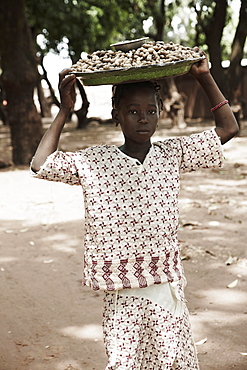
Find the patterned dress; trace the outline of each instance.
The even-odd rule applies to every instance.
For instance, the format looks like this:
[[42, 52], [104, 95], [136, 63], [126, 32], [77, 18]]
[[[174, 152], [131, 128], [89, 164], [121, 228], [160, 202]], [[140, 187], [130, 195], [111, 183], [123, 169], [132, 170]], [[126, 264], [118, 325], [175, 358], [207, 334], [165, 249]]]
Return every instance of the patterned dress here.
[[144, 288], [125, 290], [113, 293], [107, 292], [104, 301], [104, 307], [103, 328], [105, 344], [109, 360], [107, 370], [120, 369], [136, 369], [140, 370], [145, 369], [163, 369], [198, 370], [199, 368], [188, 315], [188, 311], [185, 303], [177, 299], [174, 293], [176, 289], [176, 283], [165, 283]]
[[[84, 270], [85, 284], [96, 290], [106, 290], [103, 324], [107, 354], [109, 358], [108, 369], [169, 369], [173, 368], [187, 370], [198, 369], [189, 323], [184, 294], [185, 279], [180, 256], [180, 251], [177, 235], [179, 217], [178, 202], [180, 186], [180, 174], [202, 168], [221, 167], [223, 162], [220, 140], [213, 128], [199, 134], [169, 139], [153, 143], [143, 163], [122, 153], [115, 145], [100, 145], [72, 153], [57, 151], [49, 156], [36, 177], [54, 181], [60, 181], [73, 185], [82, 185], [85, 211]], [[177, 302], [183, 302], [179, 312], [168, 310], [169, 304], [165, 293], [161, 304], [154, 303], [151, 298], [153, 286], [159, 286], [161, 296], [165, 286], [172, 287], [172, 292]], [[147, 297], [139, 296], [138, 290], [148, 288], [150, 293]], [[134, 292], [136, 288], [137, 295], [124, 294], [128, 289]], [[126, 317], [132, 317], [131, 323], [127, 323]]]

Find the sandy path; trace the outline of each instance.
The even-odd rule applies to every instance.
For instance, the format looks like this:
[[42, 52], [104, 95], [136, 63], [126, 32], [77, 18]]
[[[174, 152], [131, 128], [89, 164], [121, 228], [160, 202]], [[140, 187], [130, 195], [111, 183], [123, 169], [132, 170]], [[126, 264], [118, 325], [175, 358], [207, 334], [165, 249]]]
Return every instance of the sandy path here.
[[[82, 270], [82, 246], [83, 230], [81, 192], [80, 188], [32, 179], [27, 168], [12, 168], [0, 171], [0, 184], [1, 194], [0, 205], [1, 231], [0, 248], [0, 286], [1, 296], [0, 309], [1, 331], [0, 370], [103, 370], [106, 362], [102, 340], [101, 327], [101, 312], [102, 300], [101, 293], [96, 293], [81, 286]], [[247, 172], [246, 137], [233, 139], [226, 147], [226, 166], [224, 170], [200, 172], [183, 176], [181, 195], [181, 225], [179, 236], [183, 248], [184, 264], [188, 281], [188, 287], [186, 292], [196, 342], [205, 342], [197, 346], [202, 370], [236, 369], [241, 370], [247, 369], [247, 294], [246, 289], [247, 269], [246, 234], [247, 208]], [[72, 132], [63, 136], [63, 147], [73, 149], [81, 144], [81, 136]], [[92, 141], [92, 130], [88, 130], [87, 144]], [[234, 257], [231, 266], [225, 263], [229, 256]], [[226, 286], [237, 280], [237, 285], [231, 289]], [[111, 132], [115, 128], [108, 128], [107, 133], [118, 140]], [[168, 130], [158, 133], [162, 136], [169, 134]]]

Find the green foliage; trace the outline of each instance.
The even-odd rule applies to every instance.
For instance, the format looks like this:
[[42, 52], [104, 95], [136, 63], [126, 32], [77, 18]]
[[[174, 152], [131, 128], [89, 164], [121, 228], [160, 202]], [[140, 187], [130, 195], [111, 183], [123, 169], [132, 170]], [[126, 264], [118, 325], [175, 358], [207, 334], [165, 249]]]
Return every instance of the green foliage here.
[[[220, 39], [222, 54], [221, 59], [228, 59], [231, 52], [231, 45], [237, 24], [237, 17], [233, 21], [232, 10], [229, 5], [237, 0], [222, 0], [218, 1], [202, 0], [122, 0], [89, 0], [85, 1], [79, 0], [26, 0], [26, 12], [38, 53], [44, 55], [51, 50], [60, 53], [62, 45], [65, 45], [73, 62], [78, 60], [82, 51], [90, 53], [98, 49], [107, 49], [111, 43], [146, 36], [152, 39], [162, 39], [166, 42], [171, 41], [192, 47], [196, 45], [207, 51], [208, 36], [213, 32], [217, 23], [215, 8], [227, 6], [223, 37]], [[41, 49], [36, 43], [36, 35], [44, 35], [44, 44]], [[146, 35], [143, 26], [145, 20], [149, 20], [149, 29], [145, 29]]]
[[[206, 42], [205, 31], [209, 30], [208, 32], [214, 28], [218, 21], [215, 18], [215, 11], [216, 5], [221, 6], [219, 3], [223, 5], [224, 1], [220, 1], [200, 0], [189, 0], [188, 5], [192, 11], [194, 11], [196, 15], [196, 23], [195, 27], [196, 31], [195, 35], [196, 39], [196, 43], [201, 47], [206, 50], [207, 48]], [[234, 5], [235, 0], [224, 0], [227, 8], [224, 30], [224, 34], [221, 40], [222, 56], [222, 60], [228, 59], [231, 52], [231, 45], [236, 28], [236, 20], [233, 19], [233, 9], [229, 6], [232, 4]]]
[[94, 1], [70, 0], [54, 0], [50, 2], [46, 0], [26, 0], [27, 16], [33, 32], [34, 39], [39, 34], [43, 34], [45, 38], [45, 46], [43, 50], [38, 50], [42, 53], [46, 53], [52, 49], [56, 52], [59, 52], [59, 44], [67, 38], [70, 57], [75, 60], [79, 58], [82, 51], [89, 53], [97, 49], [102, 49], [109, 48], [109, 44], [128, 38], [143, 37], [143, 30], [142, 23], [146, 16], [142, 1], [138, 0], [126, 0], [119, 2], [116, 0], [98, 0]]

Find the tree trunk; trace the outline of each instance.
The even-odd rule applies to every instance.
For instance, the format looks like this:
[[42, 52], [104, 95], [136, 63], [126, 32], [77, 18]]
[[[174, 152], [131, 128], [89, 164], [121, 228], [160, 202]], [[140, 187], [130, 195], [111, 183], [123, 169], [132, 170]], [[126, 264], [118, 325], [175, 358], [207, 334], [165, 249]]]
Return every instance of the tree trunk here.
[[205, 29], [206, 43], [208, 46], [209, 53], [212, 66], [211, 72], [219, 86], [223, 88], [224, 81], [224, 77], [222, 71], [222, 54], [221, 41], [226, 21], [227, 4], [227, 0], [218, 0], [216, 4], [212, 19]]
[[[167, 115], [172, 121], [172, 127], [180, 128], [181, 129], [187, 126], [184, 115], [185, 113], [185, 106], [187, 99], [186, 95], [179, 92], [175, 83], [174, 78], [165, 78], [159, 81], [159, 83], [161, 86], [161, 97], [163, 101], [164, 110], [163, 114]], [[162, 118], [162, 113], [161, 116]]]
[[147, 33], [147, 36], [156, 41], [162, 41], [163, 39], [164, 34], [165, 14], [165, 0], [160, 0], [157, 2], [152, 0], [148, 0], [148, 5], [147, 5], [151, 12], [154, 20], [155, 30], [156, 32]]
[[8, 116], [6, 106], [6, 95], [4, 91], [3, 90], [3, 86], [1, 80], [0, 81], [0, 118], [5, 126], [7, 126], [9, 125], [8, 120]]
[[[231, 103], [236, 97], [236, 93], [238, 89], [239, 91], [239, 86], [241, 81], [243, 68], [241, 68], [241, 61], [243, 57], [243, 51], [247, 35], [247, 0], [242, 0], [240, 9], [239, 18], [239, 22], [235, 34], [232, 45], [230, 60], [230, 65], [227, 72], [227, 96]], [[239, 94], [240, 99], [242, 94]]]
[[43, 78], [46, 82], [48, 86], [50, 93], [50, 104], [54, 104], [58, 107], [60, 107], [60, 103], [56, 96], [53, 88], [50, 81], [49, 81], [47, 72], [44, 66], [43, 61], [43, 56], [40, 61], [40, 65], [43, 71], [42, 80]]
[[202, 31], [204, 33], [206, 38], [206, 42], [205, 42], [208, 46], [210, 61], [212, 65], [211, 72], [219, 86], [223, 89], [224, 83], [224, 77], [222, 71], [222, 64], [221, 66], [222, 59], [221, 40], [226, 21], [226, 14], [228, 3], [227, 5], [227, 0], [220, 0], [215, 2], [215, 6], [213, 14], [205, 20], [202, 16], [203, 10], [196, 10], [196, 4], [195, 9], [197, 12], [197, 19], [198, 23], [197, 28], [197, 35], [196, 39], [199, 40], [199, 35]]
[[5, 107], [2, 103], [1, 101], [0, 103], [0, 119], [3, 123], [3, 125], [7, 126], [9, 125], [8, 121], [8, 117], [6, 108]]
[[159, 9], [160, 11], [155, 18], [155, 20], [157, 32], [156, 36], [155, 41], [159, 41], [163, 40], [164, 31], [165, 13], [165, 0], [161, 0]]
[[82, 129], [86, 127], [89, 121], [88, 120], [87, 115], [89, 106], [90, 102], [89, 104], [85, 91], [85, 90], [81, 83], [77, 80], [77, 86], [80, 92], [82, 100], [82, 105], [80, 109], [73, 112], [77, 115], [78, 121], [77, 129]]
[[50, 117], [52, 116], [51, 111], [51, 105], [52, 105], [49, 98], [45, 97], [44, 90], [41, 83], [42, 77], [39, 77], [38, 81], [37, 82], [37, 93], [40, 107], [40, 111], [41, 117]]
[[2, 72], [2, 81], [6, 95], [8, 112], [12, 143], [13, 153], [13, 162], [18, 165], [28, 165], [42, 136], [42, 128], [41, 119], [34, 104], [33, 98], [33, 94], [37, 79], [37, 71], [35, 57], [29, 29], [25, 15], [25, 4], [24, 0], [14, 1], [16, 0], [0, 0], [0, 47]]

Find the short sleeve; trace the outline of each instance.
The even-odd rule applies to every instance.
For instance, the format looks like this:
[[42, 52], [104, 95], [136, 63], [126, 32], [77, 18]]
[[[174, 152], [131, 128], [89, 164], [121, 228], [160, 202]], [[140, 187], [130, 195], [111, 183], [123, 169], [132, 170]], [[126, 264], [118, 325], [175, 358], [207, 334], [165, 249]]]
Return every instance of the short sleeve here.
[[57, 151], [48, 156], [44, 164], [37, 173], [32, 172], [32, 176], [37, 178], [51, 181], [62, 182], [71, 185], [80, 185], [79, 177], [75, 163], [76, 153], [68, 152]]
[[179, 162], [181, 172], [187, 172], [194, 171], [201, 168], [219, 168], [223, 167], [223, 163], [224, 159], [221, 142], [214, 128], [212, 129], [201, 132], [203, 133], [193, 134], [187, 137], [185, 136], [177, 138], [171, 139], [170, 144], [175, 152]]

